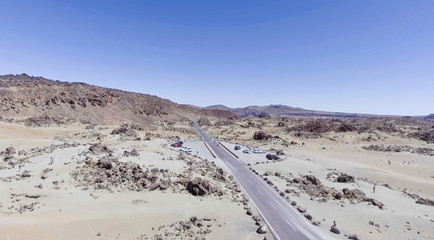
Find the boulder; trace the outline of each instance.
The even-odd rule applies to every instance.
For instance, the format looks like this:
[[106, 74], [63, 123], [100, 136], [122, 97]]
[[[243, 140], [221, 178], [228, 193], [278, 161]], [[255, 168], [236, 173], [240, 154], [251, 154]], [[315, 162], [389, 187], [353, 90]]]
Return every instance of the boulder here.
[[340, 234], [340, 230], [335, 226], [332, 226], [330, 230], [330, 232], [337, 234]]
[[139, 156], [139, 154], [136, 149], [134, 149], [130, 152], [131, 156]]
[[256, 232], [259, 234], [263, 234], [267, 233], [267, 227], [265, 226], [259, 226]]
[[43, 179], [43, 180], [47, 178], [48, 178], [48, 173], [44, 173], [41, 175], [41, 179]]
[[247, 215], [251, 216], [253, 214], [251, 210], [252, 209], [248, 209], [246, 212]]
[[348, 236], [348, 239], [355, 240], [359, 240], [359, 239], [358, 235], [354, 234], [352, 234]]
[[383, 203], [375, 199], [370, 199], [370, 202], [375, 206], [377, 206], [381, 209], [383, 209], [384, 205]]
[[301, 206], [299, 206], [298, 205], [297, 210], [302, 213], [306, 212], [306, 208]]
[[12, 155], [16, 153], [16, 152], [15, 148], [11, 147], [7, 147], [9, 148], [6, 148], [5, 153], [5, 155]]
[[266, 140], [272, 138], [272, 136], [262, 131], [258, 131], [260, 132], [255, 132], [253, 136], [254, 139], [257, 140]]
[[321, 184], [320, 180], [315, 177], [316, 176], [311, 175], [307, 175], [306, 178], [308, 181], [312, 183], [312, 184], [317, 186]]
[[108, 170], [112, 169], [113, 165], [111, 161], [107, 159], [100, 159], [99, 161], [98, 159], [97, 165], [98, 167]]
[[434, 206], [434, 201], [429, 199], [419, 198], [416, 202], [417, 204], [421, 204], [430, 206]]
[[169, 182], [166, 180], [165, 180], [161, 182], [159, 186], [160, 191], [161, 190], [165, 190], [169, 188]]
[[94, 143], [96, 144], [92, 144], [89, 148], [89, 151], [94, 154], [109, 153], [113, 152], [107, 148], [109, 147], [106, 147], [108, 146], [101, 144], [103, 143]]
[[222, 193], [221, 189], [218, 188], [211, 185], [209, 181], [200, 178], [196, 178], [196, 179], [188, 181], [187, 184], [186, 188], [189, 193], [195, 196], [203, 196], [208, 195], [212, 193], [216, 193], [219, 195], [223, 194]]
[[336, 179], [337, 182], [344, 183], [351, 182], [355, 182], [354, 177], [343, 173]]
[[190, 221], [194, 223], [195, 222], [196, 222], [198, 218], [195, 216], [191, 217], [190, 216]]
[[366, 195], [365, 194], [362, 190], [358, 189], [349, 190], [348, 188], [344, 188], [342, 191], [343, 193], [343, 197], [344, 197], [348, 199], [355, 199], [361, 201], [366, 199]]
[[132, 154], [128, 151], [124, 151], [123, 155], [124, 157], [128, 157]]
[[31, 176], [30, 171], [26, 170], [22, 172], [21, 175], [22, 178], [27, 178]]

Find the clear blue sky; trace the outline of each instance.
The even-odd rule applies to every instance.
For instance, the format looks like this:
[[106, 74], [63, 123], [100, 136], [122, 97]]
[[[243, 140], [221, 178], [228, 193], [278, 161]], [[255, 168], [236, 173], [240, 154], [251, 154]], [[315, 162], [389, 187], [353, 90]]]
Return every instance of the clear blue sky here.
[[434, 112], [434, 0], [400, 1], [396, 0], [354, 1], [255, 1], [109, 1], [29, 1], [11, 0], [0, 2], [0, 74], [16, 74], [23, 73], [64, 81], [86, 82], [90, 84], [156, 95], [180, 103], [202, 106], [222, 104], [232, 107], [254, 105], [283, 104], [310, 109], [349, 112], [409, 115], [424, 115]]

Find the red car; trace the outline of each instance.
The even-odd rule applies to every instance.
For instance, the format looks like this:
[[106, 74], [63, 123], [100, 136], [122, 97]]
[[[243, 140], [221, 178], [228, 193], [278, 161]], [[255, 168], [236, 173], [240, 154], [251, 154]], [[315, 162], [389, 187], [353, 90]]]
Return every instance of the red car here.
[[183, 146], [183, 142], [181, 141], [177, 141], [179, 142], [172, 143], [171, 146], [174, 147], [182, 147]]

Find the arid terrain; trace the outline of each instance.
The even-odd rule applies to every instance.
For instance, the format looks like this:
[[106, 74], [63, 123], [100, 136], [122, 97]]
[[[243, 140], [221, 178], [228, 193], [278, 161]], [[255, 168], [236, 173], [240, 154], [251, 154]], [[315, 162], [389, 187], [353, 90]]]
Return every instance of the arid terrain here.
[[[178, 104], [152, 96], [101, 88], [87, 85], [57, 82], [25, 75], [8, 75], [0, 78], [0, 210], [0, 239], [273, 239], [258, 211], [222, 162], [211, 155], [192, 126], [192, 121], [196, 121], [208, 133], [231, 149], [238, 144], [241, 150], [233, 150], [250, 169], [315, 225], [328, 231], [335, 225], [334, 236], [339, 239], [434, 239], [434, 124], [431, 118], [411, 117], [372, 118], [262, 117], [242, 118], [224, 110], [204, 110]], [[182, 152], [169, 144], [181, 140], [193, 150], [189, 153]], [[246, 147], [261, 149], [265, 154], [242, 153]], [[279, 160], [267, 160], [266, 153], [277, 154]]]
[[402, 118], [344, 119], [245, 118], [235, 121], [210, 121], [202, 120], [202, 128], [222, 141], [239, 144], [251, 148], [258, 148], [265, 152], [279, 155], [280, 160], [268, 161], [263, 153], [260, 159], [252, 153], [248, 154], [242, 153], [243, 148], [236, 153], [251, 166], [251, 170], [255, 172], [290, 202], [302, 207], [312, 217], [312, 221], [328, 230], [335, 222], [342, 235], [357, 234], [359, 239], [432, 239], [434, 235], [434, 123], [425, 120]]
[[0, 233], [1, 239], [191, 239], [199, 238], [214, 239], [261, 239], [272, 235], [257, 235], [257, 224], [263, 224], [257, 213], [232, 177], [223, 169], [208, 161], [204, 161], [196, 156], [184, 154], [180, 155], [179, 150], [170, 147], [170, 143], [176, 139], [191, 140], [199, 139], [191, 130], [190, 122], [185, 121], [174, 125], [163, 122], [144, 128], [133, 125], [111, 126], [99, 126], [76, 124], [35, 128], [13, 123], [0, 123], [1, 146], [0, 185]]

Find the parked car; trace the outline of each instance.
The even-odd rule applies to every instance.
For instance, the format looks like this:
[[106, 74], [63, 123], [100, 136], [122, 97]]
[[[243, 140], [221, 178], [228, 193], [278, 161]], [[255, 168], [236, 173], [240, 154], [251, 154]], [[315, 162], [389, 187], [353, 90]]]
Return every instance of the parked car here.
[[171, 146], [174, 147], [182, 147], [183, 143], [182, 141], [177, 141], [179, 142], [172, 143]]
[[264, 152], [262, 150], [258, 149], [252, 149], [252, 151], [251, 149], [252, 153], [258, 154], [262, 154]]
[[240, 150], [242, 148], [240, 146], [236, 145], [234, 148], [234, 150]]
[[250, 154], [251, 153], [250, 149], [247, 149], [243, 150], [243, 153]]
[[266, 157], [268, 160], [279, 160], [279, 156], [278, 156], [274, 154], [267, 154]]
[[184, 146], [180, 148], [180, 151], [188, 152], [192, 152], [192, 149], [190, 147], [186, 147]]

